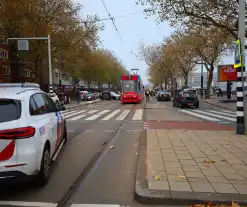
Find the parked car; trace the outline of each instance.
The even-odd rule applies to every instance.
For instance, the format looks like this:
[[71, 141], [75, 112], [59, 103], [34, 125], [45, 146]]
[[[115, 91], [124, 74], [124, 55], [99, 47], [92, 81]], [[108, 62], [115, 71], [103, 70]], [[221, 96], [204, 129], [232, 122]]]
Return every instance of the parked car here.
[[80, 96], [82, 101], [84, 96], [84, 95], [88, 93], [88, 91], [80, 91]]
[[0, 183], [4, 184], [12, 182], [27, 181], [31, 180], [40, 186], [47, 184], [49, 180], [51, 172], [51, 162], [55, 160], [67, 139], [66, 119], [61, 110], [54, 102], [49, 95], [41, 90], [40, 89], [38, 84], [23, 84], [0, 84], [0, 167]]
[[183, 91], [181, 92], [180, 92], [176, 94], [174, 99], [173, 100], [173, 106], [179, 106], [181, 108], [193, 106], [197, 108], [199, 107], [199, 101], [197, 96], [196, 93], [189, 91]]
[[109, 91], [105, 91], [101, 93], [100, 99], [103, 100], [111, 100], [111, 93]]
[[116, 100], [120, 100], [120, 95], [114, 92], [110, 92], [111, 98], [111, 99]]
[[96, 99], [93, 93], [89, 92], [87, 93], [83, 96], [83, 101], [88, 101], [95, 100]]
[[157, 96], [156, 99], [157, 97], [157, 101], [171, 101], [171, 96], [169, 92], [167, 91], [160, 91]]

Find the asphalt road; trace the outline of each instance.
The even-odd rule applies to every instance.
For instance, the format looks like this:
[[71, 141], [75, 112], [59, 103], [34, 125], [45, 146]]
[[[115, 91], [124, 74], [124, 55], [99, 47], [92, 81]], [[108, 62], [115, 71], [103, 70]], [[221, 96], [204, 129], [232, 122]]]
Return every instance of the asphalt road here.
[[[16, 206], [46, 206], [55, 207], [67, 192], [76, 179], [84, 171], [85, 175], [71, 196], [68, 198], [65, 206], [70, 206], [73, 204], [115, 204], [127, 206], [143, 206], [134, 200], [134, 191], [139, 140], [142, 127], [142, 120], [146, 120], [146, 110], [143, 110], [144, 103], [136, 105], [132, 104], [123, 105], [116, 101], [104, 101], [94, 104], [80, 107], [65, 111], [68, 122], [68, 127], [69, 139], [58, 158], [57, 162], [53, 166], [53, 170], [50, 182], [45, 187], [38, 189], [31, 185], [22, 185], [6, 187], [0, 189], [0, 206], [7, 206], [16, 202]], [[179, 108], [173, 107], [171, 102], [157, 102], [158, 105], [168, 108], [176, 114], [183, 116], [193, 117], [199, 119], [203, 119], [184, 112]], [[222, 110], [202, 102], [201, 101], [199, 110], [207, 112], [207, 110], [220, 111]], [[97, 154], [99, 156], [94, 165], [85, 171]], [[195, 109], [181, 109], [184, 110], [195, 111]], [[149, 103], [156, 103], [155, 98]], [[149, 114], [155, 113], [150, 110]], [[233, 125], [235, 123], [225, 123]]]

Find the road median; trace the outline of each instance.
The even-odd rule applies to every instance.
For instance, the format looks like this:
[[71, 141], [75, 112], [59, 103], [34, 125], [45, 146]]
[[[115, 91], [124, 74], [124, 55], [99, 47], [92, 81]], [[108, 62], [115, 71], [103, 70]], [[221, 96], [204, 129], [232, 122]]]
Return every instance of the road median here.
[[245, 140], [240, 145], [239, 141], [243, 140], [243, 136], [238, 136], [232, 131], [189, 130], [185, 129], [150, 129], [142, 132], [140, 141], [139, 154], [135, 187], [135, 199], [141, 203], [145, 204], [156, 205], [172, 204], [177, 205], [202, 204], [209, 202], [213, 204], [224, 204], [231, 205], [232, 200], [240, 205], [247, 205], [247, 155], [244, 149], [247, 145]]

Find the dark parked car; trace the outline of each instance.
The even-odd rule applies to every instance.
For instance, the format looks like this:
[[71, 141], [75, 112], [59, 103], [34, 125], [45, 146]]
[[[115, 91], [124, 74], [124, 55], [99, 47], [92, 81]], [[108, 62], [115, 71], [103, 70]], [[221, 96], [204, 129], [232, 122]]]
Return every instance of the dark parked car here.
[[86, 93], [83, 97], [83, 101], [88, 101], [95, 100], [96, 99], [93, 93], [89, 92], [90, 93]]
[[167, 91], [160, 91], [157, 95], [157, 100], [160, 101], [171, 101], [171, 97], [169, 92]]
[[102, 100], [111, 100], [111, 95], [109, 91], [104, 91], [106, 92], [102, 92], [100, 98]]
[[177, 93], [174, 99], [173, 100], [173, 106], [179, 106], [180, 108], [193, 106], [197, 108], [199, 107], [199, 101], [197, 95], [195, 93], [186, 91], [184, 92], [185, 91]]

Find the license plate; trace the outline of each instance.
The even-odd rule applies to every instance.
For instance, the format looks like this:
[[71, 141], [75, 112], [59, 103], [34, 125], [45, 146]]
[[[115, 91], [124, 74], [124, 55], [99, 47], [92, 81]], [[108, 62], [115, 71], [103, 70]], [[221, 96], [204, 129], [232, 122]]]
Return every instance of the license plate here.
[[190, 103], [188, 104], [189, 106], [194, 105], [193, 103]]

